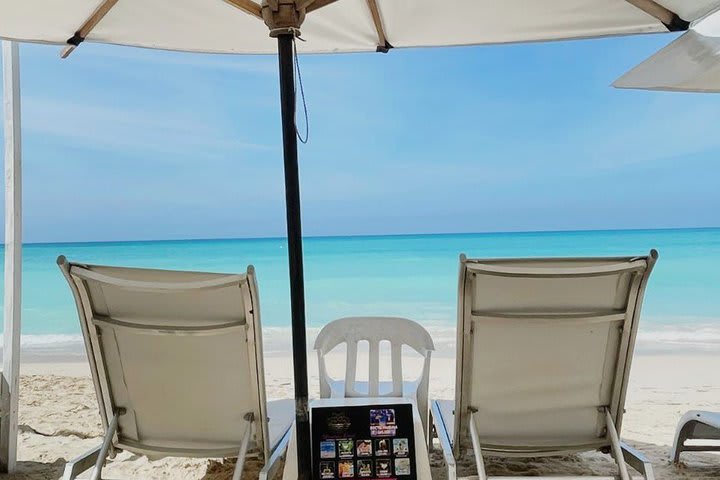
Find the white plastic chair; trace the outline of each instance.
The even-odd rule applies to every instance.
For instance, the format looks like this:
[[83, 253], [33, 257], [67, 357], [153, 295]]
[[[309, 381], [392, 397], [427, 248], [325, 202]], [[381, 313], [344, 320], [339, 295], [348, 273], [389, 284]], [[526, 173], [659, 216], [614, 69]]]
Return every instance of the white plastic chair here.
[[[415, 400], [423, 422], [423, 427], [427, 430], [428, 404], [428, 386], [431, 354], [435, 347], [430, 335], [421, 325], [409, 319], [393, 317], [348, 317], [336, 320], [326, 325], [318, 335], [314, 346], [318, 356], [321, 398], [374, 397], [403, 397]], [[345, 378], [341, 380], [334, 379], [328, 375], [324, 356], [343, 342], [347, 345]], [[421, 375], [417, 379], [404, 380], [402, 369], [402, 345], [408, 346], [424, 357], [424, 363]], [[369, 374], [367, 382], [356, 381], [358, 342], [367, 341], [369, 345]], [[392, 381], [380, 381], [380, 344], [383, 340], [391, 343], [391, 361]]]

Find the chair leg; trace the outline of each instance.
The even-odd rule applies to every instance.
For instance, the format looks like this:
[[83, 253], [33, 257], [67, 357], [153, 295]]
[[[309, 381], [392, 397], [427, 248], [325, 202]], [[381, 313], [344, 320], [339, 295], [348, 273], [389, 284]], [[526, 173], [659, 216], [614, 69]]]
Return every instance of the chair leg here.
[[110, 449], [112, 445], [112, 441], [118, 427], [119, 416], [124, 413], [124, 409], [121, 408], [116, 411], [108, 426], [103, 442], [98, 451], [94, 467], [90, 477], [91, 480], [101, 480], [102, 470]]
[[259, 474], [259, 480], [267, 480], [272, 477], [279, 464], [279, 462], [286, 454], [289, 442], [293, 432], [293, 427], [291, 426], [286, 432], [270, 456], [266, 461], [265, 465]]
[[474, 420], [475, 413], [474, 412], [470, 414], [469, 421], [469, 430], [471, 438], [479, 480], [486, 480], [488, 479], [484, 464], [484, 460], [482, 454], [479, 436], [476, 427], [476, 423]]
[[431, 408], [428, 413], [428, 423], [426, 431], [426, 439], [428, 454], [432, 454], [433, 450], [433, 437], [434, 421]]
[[609, 409], [605, 408], [606, 420], [606, 425], [609, 438], [610, 437], [612, 452], [614, 458], [618, 466], [621, 480], [630, 480], [630, 478], [620, 442], [619, 436]]
[[670, 454], [672, 462], [676, 464], [679, 463], [679, 458], [681, 453], [684, 449], [684, 443], [689, 437], [694, 427], [694, 421], [690, 421], [682, 424], [678, 427], [675, 437], [673, 446]]
[[254, 413], [247, 413], [244, 417], [244, 419], [248, 424], [242, 439], [241, 445], [233, 475], [232, 480], [240, 480], [242, 473], [250, 439], [252, 435], [252, 430], [254, 422]]
[[451, 440], [445, 426], [441, 411], [436, 401], [431, 402], [432, 419], [447, 467], [447, 476], [448, 480], [456, 480], [456, 464], [452, 449]]

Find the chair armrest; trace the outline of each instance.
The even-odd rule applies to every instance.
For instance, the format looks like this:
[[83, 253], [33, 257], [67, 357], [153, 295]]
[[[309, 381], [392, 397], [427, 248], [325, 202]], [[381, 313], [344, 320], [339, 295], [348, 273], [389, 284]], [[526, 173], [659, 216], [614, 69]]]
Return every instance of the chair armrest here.
[[67, 462], [63, 473], [62, 480], [75, 480], [78, 475], [94, 467], [96, 463], [101, 450], [101, 445], [98, 446]]
[[441, 447], [448, 472], [448, 480], [456, 480], [456, 464], [453, 452], [451, 441], [445, 425], [445, 420], [442, 416], [441, 410], [437, 401], [433, 400], [431, 404], [431, 413], [432, 419]]
[[288, 428], [281, 439], [278, 443], [275, 449], [267, 460], [263, 468], [259, 474], [259, 480], [267, 480], [272, 479], [279, 465], [280, 460], [285, 456], [292, 433], [294, 422]]
[[642, 474], [645, 480], [655, 480], [653, 469], [649, 459], [641, 452], [635, 449], [624, 442], [621, 442], [621, 447], [624, 461], [637, 471]]

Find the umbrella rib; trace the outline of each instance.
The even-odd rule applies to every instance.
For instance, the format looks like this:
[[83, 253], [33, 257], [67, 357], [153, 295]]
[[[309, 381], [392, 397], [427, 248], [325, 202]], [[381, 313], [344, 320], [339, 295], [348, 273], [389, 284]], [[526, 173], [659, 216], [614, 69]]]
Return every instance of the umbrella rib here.
[[116, 4], [119, 0], [104, 0], [95, 10], [75, 33], [73, 36], [66, 41], [67, 45], [61, 53], [61, 58], [67, 58], [79, 44], [83, 42], [87, 36], [107, 14]]
[[653, 0], [625, 0], [629, 3], [659, 20], [671, 31], [684, 31], [688, 29], [691, 23], [680, 17], [674, 12], [659, 4]]
[[367, 4], [370, 10], [377, 34], [378, 38], [377, 52], [387, 53], [392, 46], [388, 41], [385, 31], [377, 0], [367, 0]]
[[305, 0], [304, 4], [307, 13], [317, 10], [338, 1], [339, 0]]
[[262, 7], [257, 3], [251, 0], [222, 0], [226, 3], [237, 8], [242, 11], [262, 20]]
[[[378, 39], [377, 52], [387, 53], [393, 46], [388, 42], [386, 34], [377, 0], [367, 0], [367, 4], [370, 11], [377, 34]], [[306, 9], [306, 12], [309, 13], [329, 5], [337, 1], [338, 0], [305, 0], [303, 5]]]

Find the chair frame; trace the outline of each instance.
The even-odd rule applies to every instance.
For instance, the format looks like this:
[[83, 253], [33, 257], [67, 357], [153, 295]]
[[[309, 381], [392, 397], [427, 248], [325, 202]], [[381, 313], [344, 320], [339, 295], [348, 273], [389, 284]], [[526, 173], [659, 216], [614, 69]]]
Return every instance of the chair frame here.
[[[636, 297], [635, 303], [628, 306], [624, 318], [623, 330], [615, 376], [611, 405], [598, 407], [598, 411], [605, 414], [606, 436], [595, 445], [578, 446], [566, 449], [553, 447], [544, 452], [534, 448], [518, 448], [492, 453], [497, 455], [518, 457], [545, 456], [608, 448], [616, 462], [621, 480], [630, 480], [626, 464], [640, 472], [645, 480], [654, 480], [654, 474], [649, 460], [641, 453], [621, 441], [619, 437], [634, 345], [637, 337], [638, 322], [644, 294], [649, 276], [658, 257], [657, 252], [653, 249], [647, 257], [633, 257], [601, 258], [605, 261], [617, 261], [612, 264], [596, 267], [583, 267], [544, 269], [542, 274], [548, 276], [575, 274], [582, 276], [591, 276], [623, 271], [645, 270], [631, 287], [631, 298]], [[441, 446], [448, 473], [448, 480], [457, 479], [456, 457], [466, 445], [464, 440], [469, 438], [474, 451], [479, 480], [520, 480], [544, 477], [489, 477], [485, 471], [479, 434], [474, 419], [475, 411], [463, 401], [467, 398], [471, 379], [467, 365], [471, 365], [473, 333], [472, 322], [466, 322], [465, 318], [471, 318], [473, 313], [465, 300], [470, 285], [466, 278], [475, 271], [490, 274], [509, 276], [525, 276], [529, 274], [541, 274], [540, 270], [535, 270], [531, 267], [521, 269], [497, 264], [497, 260], [469, 260], [463, 253], [460, 257], [460, 269], [458, 289], [458, 358], [456, 376], [456, 391], [454, 415], [454, 434], [451, 438], [442, 411], [439, 401], [435, 400], [431, 403], [430, 417]], [[519, 259], [530, 263], [557, 260], [596, 260], [592, 258], [574, 259], [568, 258], [536, 258], [532, 259]], [[573, 476], [562, 479], [583, 479], [610, 480], [618, 477]], [[427, 443], [432, 449], [432, 442]]]
[[[693, 410], [686, 413], [679, 422], [677, 428], [672, 449], [670, 455], [673, 463], [678, 464], [680, 461], [680, 454], [685, 451], [700, 452], [720, 452], [720, 445], [685, 445], [685, 441], [693, 439], [704, 440], [715, 440], [720, 439], [720, 413]], [[694, 430], [698, 427], [703, 428], [712, 433], [708, 435], [696, 434]]]
[[[110, 423], [110, 427], [104, 435], [102, 444], [74, 458], [67, 463], [63, 472], [62, 480], [74, 480], [82, 473], [92, 468], [90, 480], [102, 480], [101, 474], [106, 460], [110, 457], [110, 449], [117, 426], [117, 419], [122, 412], [118, 412]], [[286, 454], [288, 445], [292, 434], [292, 425], [286, 431], [268, 458], [259, 474], [259, 480], [267, 480], [273, 478]], [[232, 479], [240, 480], [249, 444], [251, 433], [249, 428], [244, 435]], [[247, 415], [245, 420], [254, 425], [254, 419], [252, 415]]]
[[245, 328], [249, 354], [254, 364], [250, 372], [253, 382], [258, 386], [257, 401], [261, 418], [268, 419], [265, 389], [257, 282], [253, 266], [248, 266], [246, 275], [226, 275], [222, 278], [204, 281], [164, 283], [127, 280], [95, 272], [87, 265], [68, 262], [64, 256], [59, 256], [57, 263], [71, 288], [80, 320], [81, 328], [100, 411], [104, 434], [102, 444], [69, 461], [64, 470], [62, 480], [72, 480], [92, 467], [91, 480], [101, 480], [103, 467], [107, 458], [114, 458], [116, 450], [127, 448], [134, 452], [147, 455], [195, 457], [224, 457], [237, 455], [238, 459], [232, 480], [240, 480], [253, 429], [261, 428], [262, 444], [258, 446], [267, 461], [262, 473], [267, 477], [269, 472], [274, 471], [285, 452], [289, 438], [289, 427], [274, 448], [269, 444], [269, 429], [267, 421], [257, 421], [253, 412], [246, 412], [244, 419], [248, 424], [238, 450], [227, 450], [163, 449], [155, 448], [151, 450], [140, 445], [120, 443], [117, 433], [119, 417], [125, 413], [124, 408], [114, 409], [104, 357], [95, 325], [103, 325], [121, 329], [130, 327], [120, 321], [108, 318], [97, 318], [93, 315], [90, 298], [86, 290], [79, 288], [77, 283], [88, 279], [126, 288], [143, 288], [156, 291], [206, 289], [238, 284], [244, 297], [246, 325], [224, 325], [205, 327], [168, 328], [164, 326], [138, 326], [149, 334], [178, 335], [206, 335], [221, 330]]

